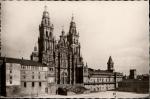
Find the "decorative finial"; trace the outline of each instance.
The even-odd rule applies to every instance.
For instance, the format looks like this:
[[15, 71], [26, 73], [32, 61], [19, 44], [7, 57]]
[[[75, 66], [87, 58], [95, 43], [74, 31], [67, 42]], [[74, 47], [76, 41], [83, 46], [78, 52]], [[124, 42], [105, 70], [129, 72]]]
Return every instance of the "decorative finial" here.
[[37, 46], [35, 44], [34, 49], [35, 53], [37, 50]]
[[62, 27], [62, 35], [64, 35], [64, 24]]
[[37, 43], [39, 42], [35, 42], [34, 50], [36, 53], [37, 49]]
[[44, 9], [46, 12], [47, 10], [47, 6], [45, 4]]
[[112, 57], [110, 56], [108, 60], [108, 63], [113, 63]]
[[74, 14], [72, 12], [72, 22], [74, 19]]

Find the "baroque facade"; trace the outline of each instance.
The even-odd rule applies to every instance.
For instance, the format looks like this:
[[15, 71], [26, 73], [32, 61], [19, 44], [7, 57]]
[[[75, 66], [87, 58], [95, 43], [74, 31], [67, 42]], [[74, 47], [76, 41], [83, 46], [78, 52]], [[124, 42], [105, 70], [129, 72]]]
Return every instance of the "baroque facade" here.
[[66, 35], [64, 30], [62, 30], [59, 40], [56, 40], [53, 32], [54, 30], [54, 26], [51, 22], [50, 20], [49, 13], [45, 10], [43, 13], [42, 19], [41, 23], [39, 27], [38, 49], [38, 52], [34, 51], [31, 56], [31, 60], [40, 62], [41, 63], [47, 65], [50, 71], [52, 71], [48, 73], [49, 77], [54, 77], [55, 82], [58, 84], [79, 84], [83, 83], [83, 69], [84, 64], [83, 63], [83, 59], [80, 53], [80, 49], [79, 36], [79, 32], [78, 34], [76, 27], [76, 22], [75, 24], [74, 19], [73, 15], [70, 24], [70, 26], [68, 34], [67, 33]]

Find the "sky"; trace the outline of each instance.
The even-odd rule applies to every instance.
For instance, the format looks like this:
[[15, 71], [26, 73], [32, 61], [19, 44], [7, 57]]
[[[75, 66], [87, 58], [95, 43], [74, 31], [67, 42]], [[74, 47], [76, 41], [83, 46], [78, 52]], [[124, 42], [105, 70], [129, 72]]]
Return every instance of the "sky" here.
[[52, 1], [48, 2], [44, 1], [43, 2], [35, 1], [14, 1], [10, 2], [9, 1], [5, 2], [2, 2], [2, 7], [1, 11], [2, 15], [1, 20], [2, 18], [2, 30], [1, 34], [2, 44], [2, 56], [29, 59], [35, 45], [37, 45], [37, 42], [39, 34], [39, 26], [41, 22], [42, 16], [44, 9], [45, 4], [50, 15], [50, 20], [53, 25], [54, 23], [54, 34], [57, 40], [61, 34], [62, 26], [64, 26], [65, 33], [67, 34], [69, 30], [69, 26], [71, 19], [73, 13], [74, 19], [80, 36], [79, 40], [81, 44], [81, 51], [85, 64], [87, 61], [88, 67], [96, 69], [107, 69], [107, 62], [110, 55], [114, 62], [114, 67], [116, 72], [121, 72], [128, 75], [130, 69], [136, 69], [138, 74], [144, 74], [149, 72], [149, 16], [148, 18], [149, 13], [149, 9], [148, 1], [121, 1], [117, 2], [109, 1], [81, 1], [75, 2], [77, 1], [72, 2], [68, 1]]

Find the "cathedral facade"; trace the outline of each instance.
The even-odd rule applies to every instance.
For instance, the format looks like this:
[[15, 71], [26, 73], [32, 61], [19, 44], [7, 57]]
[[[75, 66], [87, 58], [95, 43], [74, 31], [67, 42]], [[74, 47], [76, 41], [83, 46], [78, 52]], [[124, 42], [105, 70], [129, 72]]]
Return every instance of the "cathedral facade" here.
[[98, 69], [98, 70], [87, 68], [91, 66], [85, 65], [81, 53], [81, 46], [79, 40], [79, 33], [76, 28], [76, 24], [73, 16], [72, 16], [69, 28], [67, 35], [63, 28], [59, 39], [57, 41], [54, 33], [54, 26], [51, 21], [48, 11], [45, 9], [43, 12], [41, 24], [39, 26], [39, 36], [37, 40], [38, 42], [38, 47], [35, 45], [34, 50], [30, 56], [31, 60], [21, 59], [6, 57], [0, 57], [0, 95], [5, 96], [13, 96], [17, 97], [24, 96], [32, 96], [36, 95], [37, 96], [41, 94], [61, 94], [62, 89], [66, 89], [67, 95], [69, 92], [77, 94], [82, 94], [91, 92], [102, 91], [113, 90], [118, 88], [118, 82], [122, 81], [123, 74], [115, 71], [114, 66], [114, 62], [110, 56], [107, 63], [107, 69], [105, 70]]
[[84, 66], [83, 59], [80, 53], [81, 45], [80, 47], [79, 37], [79, 33], [78, 33], [76, 28], [76, 24], [74, 21], [74, 17], [72, 16], [70, 24], [70, 26], [68, 34], [65, 34], [65, 30], [64, 32], [63, 28], [59, 40], [56, 40], [54, 34], [54, 25], [51, 23], [49, 15], [45, 7], [45, 11], [43, 13], [42, 19], [41, 23], [39, 27], [38, 49], [38, 51], [36, 47], [33, 53], [31, 55], [31, 60], [36, 61], [37, 61], [48, 66], [49, 70], [48, 74], [50, 82], [53, 82], [57, 84], [82, 84], [83, 82], [83, 72]]

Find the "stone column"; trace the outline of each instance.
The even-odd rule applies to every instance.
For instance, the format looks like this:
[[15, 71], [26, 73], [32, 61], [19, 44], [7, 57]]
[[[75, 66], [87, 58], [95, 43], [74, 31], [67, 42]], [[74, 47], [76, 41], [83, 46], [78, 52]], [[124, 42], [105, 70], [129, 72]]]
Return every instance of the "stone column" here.
[[58, 53], [58, 82], [56, 83], [60, 84], [60, 53]]
[[71, 62], [72, 64], [72, 69], [71, 67], [72, 70], [71, 78], [72, 77], [71, 83], [74, 84], [74, 58], [72, 53], [72, 58]]
[[75, 60], [77, 59], [74, 59], [74, 84], [76, 84], [76, 61]]

